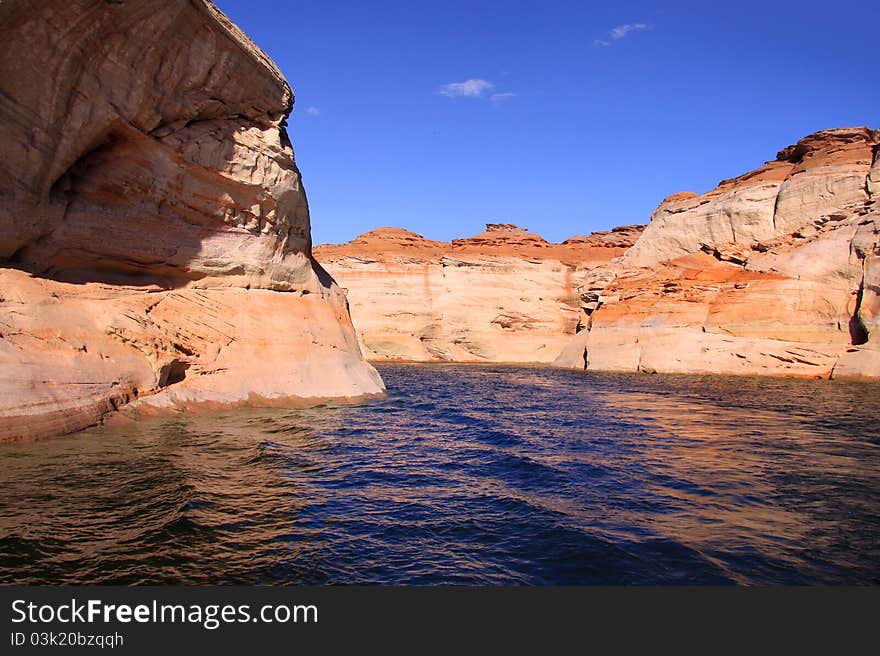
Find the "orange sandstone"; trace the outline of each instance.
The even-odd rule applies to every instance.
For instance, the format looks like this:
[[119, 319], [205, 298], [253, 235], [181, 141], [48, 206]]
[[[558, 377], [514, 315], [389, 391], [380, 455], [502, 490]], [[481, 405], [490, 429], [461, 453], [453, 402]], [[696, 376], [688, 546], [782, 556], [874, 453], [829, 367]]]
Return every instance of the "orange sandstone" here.
[[341, 290], [311, 257], [309, 210], [285, 124], [293, 103], [293, 93], [274, 63], [209, 2], [66, 0], [23, 0], [0, 7], [0, 145], [0, 324], [0, 441], [47, 436], [82, 429], [127, 402], [164, 407], [192, 403], [237, 403], [253, 399], [352, 397], [382, 392], [383, 385], [375, 370], [362, 359]]
[[620, 256], [632, 243], [642, 227], [631, 226], [614, 231], [570, 239], [560, 244], [549, 243], [539, 236], [509, 224], [489, 224], [483, 233], [470, 238], [438, 243], [400, 228], [383, 228], [364, 234], [346, 244], [317, 246], [314, 255], [347, 290], [352, 316], [367, 358], [378, 360], [486, 362], [551, 362], [578, 328], [578, 299], [573, 282], [581, 272]]

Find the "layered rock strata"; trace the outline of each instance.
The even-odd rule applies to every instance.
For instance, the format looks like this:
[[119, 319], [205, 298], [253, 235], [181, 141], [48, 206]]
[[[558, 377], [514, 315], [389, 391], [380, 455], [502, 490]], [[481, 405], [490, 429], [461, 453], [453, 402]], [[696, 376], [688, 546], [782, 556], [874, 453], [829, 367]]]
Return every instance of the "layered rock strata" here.
[[0, 441], [59, 434], [88, 426], [124, 403], [165, 406], [205, 403], [267, 403], [321, 397], [352, 397], [382, 392], [382, 384], [374, 369], [362, 360], [342, 291], [311, 257], [309, 210], [285, 125], [293, 103], [293, 93], [274, 63], [208, 1], [196, 0], [113, 2], [98, 0], [21, 0], [0, 5], [0, 139], [4, 153], [0, 168]]
[[641, 226], [629, 226], [553, 244], [536, 235], [510, 224], [489, 224], [485, 232], [470, 238], [438, 243], [400, 228], [383, 228], [363, 235], [346, 244], [317, 246], [314, 255], [347, 290], [352, 316], [368, 359], [382, 360], [484, 362], [552, 362], [578, 329], [579, 302], [574, 283], [584, 272], [622, 254], [641, 232]]
[[820, 131], [779, 152], [776, 159], [705, 194], [678, 193], [662, 201], [640, 239], [616, 263], [590, 271], [579, 282], [583, 329], [556, 360], [558, 365], [595, 370], [783, 375], [867, 379], [880, 378], [880, 244], [878, 132], [863, 127]]

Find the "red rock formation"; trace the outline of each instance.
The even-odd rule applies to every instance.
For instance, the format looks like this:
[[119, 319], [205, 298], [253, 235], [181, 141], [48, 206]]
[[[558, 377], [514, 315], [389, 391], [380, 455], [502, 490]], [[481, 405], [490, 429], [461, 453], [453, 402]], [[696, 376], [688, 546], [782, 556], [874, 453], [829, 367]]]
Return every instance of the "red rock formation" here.
[[715, 247], [733, 243], [749, 247], [767, 242], [806, 227], [819, 218], [859, 210], [869, 199], [865, 181], [872, 165], [877, 138], [875, 131], [863, 127], [821, 131], [779, 152], [776, 159], [753, 171], [733, 179], [723, 181], [714, 189], [705, 194], [679, 193], [665, 199], [655, 211], [642, 239], [626, 254], [626, 265], [647, 266], [701, 250], [704, 245]]
[[628, 225], [626, 226], [618, 226], [609, 231], [594, 232], [587, 236], [578, 236], [572, 237], [563, 241], [561, 245], [580, 245], [596, 247], [619, 248], [627, 249], [633, 245], [636, 241], [645, 227], [644, 225]]
[[603, 370], [723, 373], [862, 378], [880, 378], [880, 332], [879, 327], [880, 221], [877, 208], [878, 132], [865, 128], [847, 128], [818, 132], [779, 152], [777, 159], [750, 173], [724, 182], [707, 194], [678, 193], [662, 202], [640, 239], [616, 264], [589, 272], [580, 286], [585, 330], [569, 344], [556, 363], [569, 367]]
[[642, 228], [638, 225], [555, 244], [512, 224], [488, 224], [485, 232], [470, 238], [438, 243], [400, 228], [383, 228], [365, 234], [346, 244], [317, 246], [314, 255], [347, 289], [352, 315], [367, 357], [378, 360], [533, 362], [551, 362], [578, 327], [577, 297], [572, 282], [584, 270], [607, 262], [630, 247]]
[[0, 167], [0, 441], [80, 430], [123, 403], [153, 404], [268, 402], [274, 399], [353, 396], [381, 392], [379, 376], [361, 358], [341, 291], [311, 259], [308, 207], [285, 126], [294, 96], [275, 64], [209, 2], [201, 0], [106, 2], [99, 0], [24, 0], [0, 5], [0, 138], [4, 153]]

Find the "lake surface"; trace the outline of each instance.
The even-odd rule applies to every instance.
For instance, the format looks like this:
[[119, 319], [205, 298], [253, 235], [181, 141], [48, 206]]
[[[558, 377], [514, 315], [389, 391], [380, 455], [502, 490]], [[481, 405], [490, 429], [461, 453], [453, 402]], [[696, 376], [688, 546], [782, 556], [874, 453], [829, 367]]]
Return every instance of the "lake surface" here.
[[880, 584], [880, 385], [835, 382], [687, 376], [610, 375], [537, 368], [449, 365], [379, 365], [389, 397], [361, 404], [301, 409], [248, 409], [209, 414], [167, 416], [110, 425], [42, 442], [0, 446], [0, 582], [11, 583], [534, 584]]

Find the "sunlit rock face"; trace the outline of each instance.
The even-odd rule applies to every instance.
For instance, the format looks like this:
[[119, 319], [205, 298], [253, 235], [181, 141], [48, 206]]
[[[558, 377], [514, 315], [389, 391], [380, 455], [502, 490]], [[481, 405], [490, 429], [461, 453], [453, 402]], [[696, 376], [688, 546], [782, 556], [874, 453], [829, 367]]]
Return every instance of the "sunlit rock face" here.
[[862, 127], [820, 131], [779, 152], [776, 159], [703, 195], [682, 192], [663, 201], [639, 240], [615, 264], [590, 271], [579, 283], [585, 329], [566, 346], [556, 363], [563, 366], [601, 370], [784, 375], [871, 379], [880, 377], [880, 300], [880, 260], [878, 204], [878, 132]]
[[553, 244], [536, 235], [510, 224], [489, 224], [484, 232], [474, 237], [446, 242], [433, 241], [401, 228], [384, 228], [369, 232], [346, 244], [317, 246], [314, 255], [347, 290], [354, 322], [367, 358], [380, 360], [483, 362], [552, 362], [578, 329], [578, 298], [573, 281], [586, 270], [620, 256], [634, 241], [643, 227], [629, 226]]
[[309, 210], [285, 125], [294, 94], [273, 62], [209, 2], [182, 0], [111, 2], [99, 0], [21, 0], [0, 6], [0, 145], [0, 368], [0, 440], [39, 437], [81, 429], [122, 404], [137, 400], [138, 405], [277, 402], [289, 398], [352, 397], [382, 392], [379, 376], [361, 357], [342, 291], [311, 258]]

